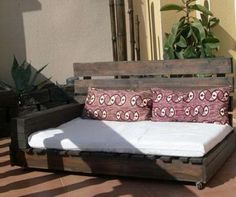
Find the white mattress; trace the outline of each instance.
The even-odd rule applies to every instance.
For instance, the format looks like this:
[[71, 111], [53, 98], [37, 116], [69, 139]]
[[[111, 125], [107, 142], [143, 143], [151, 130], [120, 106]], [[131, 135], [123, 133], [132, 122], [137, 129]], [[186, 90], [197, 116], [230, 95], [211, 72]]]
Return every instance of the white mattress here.
[[167, 122], [154, 122], [150, 121], [130, 122], [102, 121], [92, 120], [77, 118], [58, 127], [46, 130], [36, 132], [30, 135], [28, 139], [28, 142], [31, 148], [52, 149], [70, 150], [91, 151], [113, 152], [122, 153], [131, 153], [138, 154], [142, 153], [147, 154], [177, 156], [196, 157], [200, 157], [204, 155], [222, 140], [225, 136], [231, 132], [232, 127], [228, 125], [223, 125], [200, 123]]

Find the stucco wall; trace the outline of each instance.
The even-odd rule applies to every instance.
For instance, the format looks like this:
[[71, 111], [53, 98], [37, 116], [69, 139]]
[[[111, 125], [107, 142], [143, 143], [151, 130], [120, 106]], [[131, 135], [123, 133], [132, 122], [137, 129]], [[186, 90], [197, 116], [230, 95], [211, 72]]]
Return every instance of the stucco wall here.
[[47, 77], [51, 76], [53, 81], [57, 81], [60, 83], [65, 83], [65, 79], [73, 75], [72, 66], [73, 62], [104, 61], [108, 61], [112, 60], [111, 36], [110, 29], [109, 6], [108, 0], [101, 0], [97, 1], [93, 0], [1, 0], [0, 5], [0, 79], [10, 82], [10, 70], [14, 53], [21, 62], [26, 58], [37, 70], [41, 65], [50, 64], [43, 73]]
[[211, 9], [215, 16], [217, 16], [220, 20], [220, 24], [214, 29], [215, 35], [221, 40], [220, 49], [218, 53], [219, 56], [228, 56], [233, 55], [236, 60], [235, 49], [236, 51], [236, 0], [230, 0], [224, 1], [224, 4], [222, 8], [222, 1], [218, 0], [212, 0], [210, 1], [211, 5]]
[[[46, 77], [52, 77], [52, 81], [61, 83], [65, 83], [65, 79], [73, 75], [72, 66], [73, 62], [112, 61], [112, 51], [110, 27], [109, 0], [0, 0], [0, 79], [10, 82], [10, 70], [14, 53], [20, 61], [20, 62], [27, 58], [37, 70], [43, 65], [50, 64], [43, 73]], [[181, 3], [181, 0], [134, 0], [134, 13], [139, 15], [140, 27], [141, 60], [161, 59], [163, 51], [164, 33], [170, 31], [172, 26], [181, 16], [174, 11], [166, 12], [159, 12], [160, 7], [168, 3]], [[222, 0], [209, 0], [212, 12], [221, 20], [220, 25], [214, 31], [221, 41], [221, 46], [218, 55], [223, 56], [233, 55], [236, 60], [236, 0], [226, 0], [222, 9]], [[129, 50], [129, 37], [127, 34], [127, 42]], [[198, 0], [198, 2], [203, 4], [204, 0]], [[128, 23], [127, 19], [127, 29], [129, 32]]]

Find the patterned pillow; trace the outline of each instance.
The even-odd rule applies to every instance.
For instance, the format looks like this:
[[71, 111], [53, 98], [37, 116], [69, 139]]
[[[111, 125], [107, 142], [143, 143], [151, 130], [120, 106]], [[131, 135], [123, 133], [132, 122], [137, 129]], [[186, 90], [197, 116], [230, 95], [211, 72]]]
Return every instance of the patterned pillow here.
[[88, 93], [85, 104], [83, 116], [87, 118], [106, 120], [121, 121], [137, 121], [150, 119], [151, 115], [151, 100], [152, 94], [150, 90], [144, 91], [140, 90], [136, 91], [130, 90], [108, 90], [92, 88], [89, 88]]
[[166, 89], [158, 88], [152, 89], [153, 97], [152, 121], [169, 121], [190, 122], [213, 123], [226, 124], [229, 122], [228, 117], [228, 109], [229, 99], [230, 87], [219, 87], [215, 88], [188, 90], [180, 90]]

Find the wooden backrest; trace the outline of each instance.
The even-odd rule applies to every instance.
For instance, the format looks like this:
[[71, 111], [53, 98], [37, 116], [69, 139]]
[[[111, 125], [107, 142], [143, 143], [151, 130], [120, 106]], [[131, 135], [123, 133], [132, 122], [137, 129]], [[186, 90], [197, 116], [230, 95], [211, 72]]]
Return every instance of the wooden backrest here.
[[[78, 78], [75, 82], [75, 99], [80, 103], [84, 103], [87, 93], [88, 87], [107, 88], [115, 88], [134, 89], [141, 88], [164, 87], [182, 88], [187, 87], [209, 87], [226, 86], [230, 85], [234, 91], [233, 64], [231, 58], [211, 58], [209, 59], [196, 59], [174, 60], [147, 61], [125, 62], [109, 62], [87, 63], [74, 63], [74, 75]], [[229, 110], [232, 111], [232, 103]]]

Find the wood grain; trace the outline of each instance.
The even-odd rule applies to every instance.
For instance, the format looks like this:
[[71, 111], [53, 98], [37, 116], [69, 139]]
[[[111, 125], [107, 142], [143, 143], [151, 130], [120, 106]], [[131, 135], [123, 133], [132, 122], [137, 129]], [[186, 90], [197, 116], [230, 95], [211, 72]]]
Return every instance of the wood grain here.
[[160, 87], [177, 88], [184, 88], [191, 87], [189, 88], [209, 87], [228, 86], [233, 86], [233, 79], [229, 77], [230, 78], [209, 77], [211, 78], [162, 78], [158, 77], [156, 78], [139, 78], [133, 79], [135, 78], [125, 79], [107, 79], [85, 80], [76, 80], [75, 83], [75, 93], [78, 94], [86, 94], [89, 86], [90, 87], [102, 88], [111, 89], [118, 88], [129, 89], [150, 88]]
[[76, 77], [83, 76], [109, 76], [132, 75], [159, 75], [182, 74], [207, 74], [232, 73], [232, 63], [230, 58], [215, 58], [211, 59], [196, 59], [174, 60], [165, 60], [153, 61], [119, 62], [109, 62], [87, 63], [74, 63], [74, 73]]

